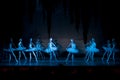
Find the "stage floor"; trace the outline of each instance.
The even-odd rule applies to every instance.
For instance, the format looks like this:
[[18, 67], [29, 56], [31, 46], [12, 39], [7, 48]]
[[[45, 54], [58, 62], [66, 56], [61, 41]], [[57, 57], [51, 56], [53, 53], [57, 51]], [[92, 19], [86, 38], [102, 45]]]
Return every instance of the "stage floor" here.
[[[3, 60], [0, 64], [0, 72], [2, 73], [1, 77], [5, 78], [5, 79], [9, 77], [5, 77], [8, 76], [10, 77], [8, 78], [12, 78], [16, 79], [15, 75], [16, 76], [20, 78], [18, 79], [23, 79], [27, 78], [34, 79], [40, 79], [42, 78], [48, 80], [53, 80], [57, 75], [58, 79], [65, 79], [65, 77], [69, 79], [77, 80], [83, 78], [85, 78], [85, 80], [92, 78], [92, 80], [102, 79], [106, 77], [107, 79], [111, 77], [115, 76], [119, 77], [120, 71], [120, 66], [119, 68], [120, 63], [120, 59], [118, 58], [114, 63], [111, 59], [109, 63], [105, 63], [107, 62], [101, 60], [101, 58], [96, 58], [95, 57], [94, 62], [90, 62], [86, 63], [84, 60], [84, 58], [75, 58], [75, 60], [72, 64], [71, 60], [66, 64], [65, 60], [64, 58], [60, 58], [60, 59], [57, 63], [55, 62], [50, 63], [49, 58], [45, 60], [43, 60], [43, 61], [39, 59], [37, 64], [35, 60], [32, 60], [31, 64], [29, 61], [25, 61], [23, 58], [20, 63], [16, 63], [15, 61], [10, 62], [10, 64], [8, 60]], [[115, 80], [116, 77], [113, 79], [114, 80]], [[98, 75], [98, 79], [97, 77]], [[88, 77], [85, 77], [86, 76]], [[77, 78], [78, 77], [80, 78]]]
[[70, 59], [66, 64], [65, 59], [66, 58], [60, 58], [57, 63], [56, 61], [55, 63], [54, 59], [51, 63], [49, 60], [49, 57], [48, 59], [42, 60], [38, 59], [38, 62], [36, 62], [33, 58], [31, 62], [28, 61], [30, 60], [25, 61], [24, 59], [17, 63], [14, 61], [8, 62], [10, 61], [6, 60], [1, 61], [0, 66], [116, 66], [120, 65], [120, 60], [118, 57], [114, 62], [111, 58], [108, 64], [106, 61], [106, 60], [105, 58], [103, 62], [101, 59], [102, 58], [94, 58], [94, 62], [91, 61], [87, 62], [83, 59], [85, 58], [75, 58], [74, 62], [73, 63]]

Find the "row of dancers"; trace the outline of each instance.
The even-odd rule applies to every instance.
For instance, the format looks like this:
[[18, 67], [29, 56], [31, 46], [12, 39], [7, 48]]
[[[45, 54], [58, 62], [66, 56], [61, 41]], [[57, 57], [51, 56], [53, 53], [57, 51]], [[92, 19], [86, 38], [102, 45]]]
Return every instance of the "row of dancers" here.
[[110, 60], [111, 54], [112, 56], [113, 61], [115, 61], [115, 53], [119, 51], [120, 50], [116, 48], [116, 43], [114, 37], [111, 41], [110, 43], [110, 40], [107, 40], [107, 44], [106, 44], [102, 47], [104, 50], [105, 51], [103, 55], [102, 60], [104, 60], [104, 57], [107, 56], [107, 62]]
[[[107, 44], [103, 45], [102, 48], [104, 51], [102, 58], [102, 61], [104, 61], [106, 55], [107, 58], [106, 61], [108, 64], [110, 60], [110, 57], [112, 57], [112, 59], [115, 63], [115, 53], [119, 51], [119, 49], [117, 49], [115, 40], [113, 37], [111, 43], [110, 40], [107, 40]], [[85, 57], [86, 62], [90, 61], [88, 60], [94, 61], [94, 53], [100, 52], [100, 49], [96, 48], [96, 45], [95, 40], [93, 37], [87, 44], [86, 48], [85, 49], [86, 53], [87, 53]]]
[[[56, 63], [57, 61], [58, 63], [58, 60], [56, 56], [58, 49], [57, 45], [54, 43], [52, 38], [49, 39], [49, 42], [47, 48], [43, 47], [43, 46], [40, 41], [41, 40], [37, 39], [36, 44], [33, 43], [32, 38], [30, 38], [28, 48], [24, 47], [23, 43], [22, 42], [22, 38], [20, 38], [18, 44], [18, 48], [13, 48], [14, 43], [13, 42], [12, 37], [10, 41], [9, 47], [8, 49], [4, 49], [4, 51], [6, 51], [10, 52], [9, 57], [9, 61], [10, 63], [11, 59], [12, 54], [13, 56], [15, 59], [15, 60], [17, 63], [21, 61], [21, 57], [22, 53], [25, 59], [26, 62], [27, 60], [27, 58], [25, 52], [28, 52], [29, 54], [29, 62], [31, 62], [32, 58], [32, 54], [35, 58], [35, 61], [38, 62], [38, 58], [41, 57], [43, 61], [44, 59], [45, 61], [45, 57], [43, 53], [43, 52], [48, 53], [50, 56], [50, 61], [51, 63], [54, 57]], [[84, 58], [86, 62], [90, 61], [94, 61], [94, 53], [97, 53], [101, 51], [97, 48], [96, 47], [96, 43], [94, 38], [93, 38], [86, 44], [85, 49], [86, 53], [85, 58]], [[102, 47], [104, 51], [104, 53], [102, 57], [102, 60], [104, 60], [106, 54], [107, 56], [107, 60], [105, 61], [109, 62], [111, 54], [112, 55], [114, 56], [112, 56], [114, 61], [115, 61], [115, 56], [114, 58], [116, 51], [117, 53], [118, 49], [116, 49], [116, 46], [115, 39], [112, 39], [112, 43], [111, 44], [109, 39], [107, 42], [107, 44]], [[75, 58], [74, 60], [74, 55], [79, 53], [79, 51], [76, 46], [76, 44], [73, 39], [70, 39], [70, 42], [66, 49], [66, 50], [68, 53], [67, 58], [65, 60], [66, 64], [69, 60], [71, 56], [72, 62], [74, 62]], [[19, 52], [19, 56], [17, 60], [17, 58], [14, 52], [14, 51], [18, 51]]]

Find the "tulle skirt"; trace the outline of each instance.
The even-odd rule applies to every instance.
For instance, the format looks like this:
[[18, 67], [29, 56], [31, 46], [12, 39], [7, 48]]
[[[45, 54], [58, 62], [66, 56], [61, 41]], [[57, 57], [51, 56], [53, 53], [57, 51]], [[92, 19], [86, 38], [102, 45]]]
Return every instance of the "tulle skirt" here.
[[35, 48], [30, 48], [32, 49], [27, 49], [24, 51], [28, 52], [37, 51], [37, 49]]
[[68, 51], [66, 52], [74, 53], [78, 53], [80, 51], [76, 50], [78, 49], [70, 48], [65, 49]]
[[92, 48], [91, 51], [96, 53], [100, 51], [99, 50], [98, 48]]
[[14, 48], [10, 48], [12, 49], [4, 49], [2, 50], [9, 52], [17, 50]]
[[85, 50], [86, 52], [90, 52], [90, 50], [91, 52], [90, 47], [86, 47]]
[[15, 50], [22, 51], [23, 51], [27, 48], [24, 47], [20, 47]]
[[43, 48], [36, 48], [37, 51], [43, 51]]
[[52, 51], [57, 51], [57, 47], [54, 47], [50, 48], [46, 48], [45, 51], [47, 53], [54, 52]]
[[119, 49], [114, 48], [113, 47], [112, 52], [119, 52]]
[[97, 48], [86, 47], [85, 50], [87, 52], [92, 52], [96, 53], [99, 52], [99, 49]]
[[104, 46], [102, 48], [106, 51], [111, 51], [112, 49], [113, 48], [109, 48]]

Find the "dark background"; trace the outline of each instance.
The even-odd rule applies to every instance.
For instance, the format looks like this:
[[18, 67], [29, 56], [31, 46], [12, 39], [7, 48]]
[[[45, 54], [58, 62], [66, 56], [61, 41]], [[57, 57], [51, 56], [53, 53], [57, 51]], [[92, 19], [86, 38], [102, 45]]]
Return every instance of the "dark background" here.
[[[120, 46], [119, 23], [119, 18], [118, 2], [114, 1], [110, 1], [98, 0], [40, 0], [39, 4], [40, 6], [38, 10], [36, 10], [36, 0], [17, 0], [13, 1], [9, 0], [10, 1], [3, 1], [2, 4], [3, 4], [1, 13], [1, 18], [2, 24], [1, 22], [0, 37], [0, 44], [1, 54], [3, 53], [1, 49], [8, 47], [8, 44], [11, 37], [12, 37], [14, 42], [17, 47], [18, 39], [22, 37], [24, 41], [24, 44], [27, 46], [28, 39], [31, 37], [35, 40], [36, 38], [40, 38], [45, 44], [46, 46], [48, 38], [52, 37], [57, 40], [62, 46], [66, 47], [70, 38], [74, 38], [76, 41], [76, 43], [80, 43], [78, 42], [81, 41], [81, 43], [86, 43], [90, 38], [95, 37], [95, 39], [98, 45], [98, 47], [100, 47], [104, 44], [106, 40], [114, 38], [116, 39], [117, 44], [118, 48]], [[32, 73], [40, 72], [39, 74], [49, 75], [50, 73], [53, 78], [54, 73], [59, 76], [58, 72], [59, 73], [64, 76], [64, 75], [68, 77], [68, 76], [73, 75], [74, 77], [86, 74], [94, 78], [95, 79], [98, 78], [93, 76], [99, 76], [99, 72], [106, 74], [108, 73], [112, 75], [113, 74], [118, 75], [120, 71], [119, 68], [116, 68], [110, 67], [110, 69], [105, 68], [101, 67], [96, 69], [87, 67], [76, 68], [72, 67], [67, 70], [64, 67], [56, 68], [43, 68], [37, 69], [38, 67], [35, 68], [39, 71], [37, 71], [32, 68], [25, 70], [29, 75], [29, 71]], [[20, 72], [18, 73], [22, 74], [24, 71], [19, 72], [19, 71], [19, 68], [12, 67], [14, 68], [10, 68], [11, 71], [7, 72], [8, 75], [11, 74], [11, 76], [15, 76], [15, 73]], [[7, 70], [8, 68], [3, 68], [0, 70], [6, 73], [4, 69]], [[66, 70], [67, 71], [63, 72], [60, 70], [62, 70]], [[72, 73], [72, 71], [74, 72], [76, 73]], [[26, 74], [21, 75], [23, 76]], [[83, 71], [80, 70], [84, 69], [83, 70]], [[49, 77], [48, 77], [48, 78], [52, 79]], [[66, 42], [65, 44], [63, 43]], [[76, 44], [79, 45], [81, 44]], [[93, 72], [88, 72], [91, 71]]]
[[44, 43], [44, 40], [48, 40], [50, 36], [59, 41], [61, 45], [64, 43], [60, 42], [60, 41], [68, 40], [72, 38], [79, 41], [83, 40], [85, 44], [90, 38], [94, 37], [98, 45], [102, 43], [106, 43], [104, 42], [109, 39], [115, 38], [119, 45], [120, 38], [119, 35], [118, 12], [118, 7], [117, 2], [113, 1], [106, 2], [101, 0], [95, 0], [97, 1], [91, 0], [92, 1], [82, 0], [39, 0], [39, 10], [36, 10], [36, 4], [37, 6], [36, 0], [19, 0], [15, 1], [11, 1], [3, 2], [4, 6], [2, 10], [4, 15], [0, 15], [2, 16], [2, 22], [4, 22], [0, 30], [1, 39], [0, 40], [1, 46], [7, 46], [10, 38], [12, 37], [16, 45], [18, 41], [22, 36], [23, 40], [23, 41], [28, 42], [28, 40], [31, 36], [33, 39], [40, 38]]

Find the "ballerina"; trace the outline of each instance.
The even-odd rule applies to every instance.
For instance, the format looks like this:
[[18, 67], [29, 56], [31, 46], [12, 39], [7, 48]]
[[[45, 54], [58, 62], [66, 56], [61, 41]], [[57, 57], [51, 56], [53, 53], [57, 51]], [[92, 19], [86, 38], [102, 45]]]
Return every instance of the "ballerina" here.
[[100, 49], [96, 48], [96, 43], [94, 38], [93, 37], [89, 43], [90, 45], [85, 48], [87, 49], [85, 49], [87, 53], [85, 59], [87, 58], [86, 62], [87, 61], [88, 63], [89, 57], [92, 61], [93, 63], [94, 60], [94, 53], [99, 52], [99, 50]]
[[106, 46], [101, 47], [105, 50], [103, 51], [105, 51], [103, 55], [102, 59], [103, 61], [106, 54], [108, 58], [108, 56], [111, 52], [111, 48], [112, 50], [110, 40], [107, 40], [107, 42]]
[[[10, 52], [9, 55], [9, 64], [11, 60], [11, 55], [13, 55], [13, 56], [15, 60], [17, 64], [18, 62], [17, 58], [14, 52], [16, 50], [12, 47], [15, 46], [13, 42], [13, 39], [11, 37], [9, 45], [9, 49], [4, 49], [4, 51]], [[10, 54], [11, 52], [12, 54]]]
[[[31, 59], [32, 59], [32, 53], [33, 53], [34, 56], [35, 57], [36, 62], [38, 62], [37, 57], [34, 51], [36, 51], [35, 45], [33, 44], [33, 42], [32, 42], [32, 38], [30, 38], [30, 42], [29, 42], [29, 49], [26, 50], [27, 52], [30, 52], [29, 54], [30, 54], [30, 59], [29, 59], [29, 62], [31, 62]], [[31, 52], [33, 52], [31, 53]]]
[[79, 52], [77, 48], [76, 50], [76, 43], [75, 45], [73, 38], [72, 40], [71, 38], [70, 43], [66, 49], [68, 53], [66, 60], [66, 64], [68, 61], [71, 54], [72, 62], [73, 64], [74, 60], [74, 54], [77, 54]]
[[48, 45], [48, 48], [45, 49], [45, 52], [50, 54], [50, 63], [52, 60], [54, 55], [55, 61], [58, 61], [56, 57], [56, 55], [55, 51], [59, 50], [58, 49], [54, 43], [51, 41], [54, 39], [50, 38]]
[[[39, 38], [38, 40], [37, 38], [36, 45], [35, 46], [37, 50], [36, 53], [37, 57], [41, 56], [41, 57], [44, 61], [45, 57], [42, 53], [43, 50], [44, 52], [44, 48], [40, 42]], [[40, 52], [40, 56], [39, 54]]]
[[19, 41], [17, 50], [19, 51], [19, 62], [21, 58], [21, 52], [24, 56], [25, 60], [27, 60], [27, 58], [24, 52], [25, 48], [26, 49], [23, 45], [22, 40], [22, 38], [20, 38]]
[[107, 58], [107, 62], [109, 62], [110, 58], [111, 54], [112, 56], [113, 61], [115, 61], [115, 53], [119, 51], [116, 47], [116, 43], [114, 38], [112, 38], [112, 42], [111, 45], [112, 43], [111, 51], [108, 56]]
[[85, 58], [85, 60], [87, 63], [91, 55], [90, 44], [91, 46], [91, 40], [88, 42], [87, 43], [85, 47], [86, 54], [84, 60]]

